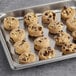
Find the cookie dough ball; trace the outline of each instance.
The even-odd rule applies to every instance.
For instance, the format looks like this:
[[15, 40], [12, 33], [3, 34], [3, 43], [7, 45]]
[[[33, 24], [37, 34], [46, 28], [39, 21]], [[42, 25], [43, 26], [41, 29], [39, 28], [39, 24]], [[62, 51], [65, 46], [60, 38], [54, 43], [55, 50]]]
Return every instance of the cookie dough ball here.
[[36, 61], [36, 57], [34, 53], [29, 52], [26, 52], [22, 53], [19, 57], [19, 63], [21, 64], [25, 64], [29, 63], [34, 62]]
[[60, 33], [56, 36], [55, 37], [56, 45], [61, 46], [66, 43], [70, 42], [70, 35], [69, 34], [65, 32], [62, 32]]
[[30, 36], [34, 37], [38, 37], [43, 36], [43, 26], [39, 24], [35, 23], [34, 23], [30, 25], [29, 24], [28, 31]]
[[50, 42], [49, 38], [45, 37], [39, 37], [35, 39], [34, 42], [34, 48], [38, 51], [43, 48], [45, 47], [49, 47], [50, 46]]
[[73, 19], [68, 19], [66, 22], [67, 27], [69, 31], [76, 31], [76, 18], [71, 18]]
[[56, 14], [52, 11], [50, 10], [45, 11], [42, 15], [42, 21], [44, 24], [48, 24], [53, 21], [55, 21], [56, 17]]
[[70, 7], [66, 7], [64, 6], [61, 11], [61, 18], [64, 20], [66, 20], [74, 17], [75, 15], [75, 10], [74, 9]]
[[73, 31], [72, 34], [73, 39], [76, 41], [76, 31]]
[[40, 60], [44, 60], [49, 59], [55, 57], [55, 50], [49, 47], [45, 48], [42, 48], [39, 52], [39, 58]]
[[13, 29], [10, 33], [10, 41], [14, 43], [18, 41], [24, 40], [25, 36], [25, 31], [23, 29], [17, 28], [18, 29]]
[[7, 17], [5, 18], [4, 19], [4, 27], [7, 31], [8, 29], [9, 31], [19, 27], [19, 23], [18, 19], [17, 19], [14, 17]]
[[63, 54], [64, 55], [74, 53], [76, 53], [76, 44], [72, 43], [66, 43], [68, 44], [64, 44], [61, 49]]
[[35, 13], [33, 12], [29, 12], [31, 13], [27, 13], [24, 17], [24, 24], [28, 26], [32, 23], [37, 23], [38, 18], [37, 17]]
[[62, 22], [53, 21], [55, 22], [51, 22], [48, 26], [49, 32], [52, 34], [56, 34], [60, 33], [63, 29], [63, 25]]
[[19, 54], [21, 54], [25, 52], [29, 52], [30, 50], [30, 44], [24, 40], [20, 41], [19, 41], [14, 44], [14, 48], [16, 53]]

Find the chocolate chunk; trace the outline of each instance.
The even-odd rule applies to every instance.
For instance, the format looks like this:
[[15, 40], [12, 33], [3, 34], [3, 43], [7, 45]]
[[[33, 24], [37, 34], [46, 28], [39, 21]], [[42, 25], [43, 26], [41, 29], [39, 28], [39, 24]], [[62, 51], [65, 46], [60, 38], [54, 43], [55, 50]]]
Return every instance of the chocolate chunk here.
[[30, 14], [28, 17], [31, 18]]
[[39, 42], [42, 42], [40, 39]]
[[49, 52], [48, 54], [48, 50], [47, 52], [45, 49], [44, 56], [48, 56]]
[[12, 20], [15, 20], [15, 18], [12, 18]]
[[11, 37], [9, 41], [13, 44], [14, 44], [14, 41]]
[[21, 31], [19, 30], [19, 29], [15, 31], [17, 32]]
[[67, 7], [65, 6], [62, 8], [67, 9]]
[[26, 61], [26, 58], [22, 58], [23, 61]]
[[69, 49], [66, 49], [66, 51], [69, 51]]
[[59, 23], [60, 22], [57, 22], [57, 26]]
[[62, 48], [65, 49], [65, 47]]
[[51, 48], [49, 47], [46, 49], [51, 50]]
[[53, 18], [55, 21], [55, 18], [56, 14], [54, 12], [53, 14]]
[[23, 45], [25, 41], [26, 40], [22, 40], [21, 44], [19, 45]]
[[42, 29], [42, 27], [38, 27], [39, 31], [43, 30]]
[[50, 14], [49, 18], [53, 17], [51, 16]]
[[45, 15], [48, 15], [48, 13], [45, 13]]
[[69, 45], [72, 46], [72, 44]]
[[46, 20], [49, 21], [49, 18]]
[[69, 13], [70, 12], [66, 11], [66, 14], [69, 15]]

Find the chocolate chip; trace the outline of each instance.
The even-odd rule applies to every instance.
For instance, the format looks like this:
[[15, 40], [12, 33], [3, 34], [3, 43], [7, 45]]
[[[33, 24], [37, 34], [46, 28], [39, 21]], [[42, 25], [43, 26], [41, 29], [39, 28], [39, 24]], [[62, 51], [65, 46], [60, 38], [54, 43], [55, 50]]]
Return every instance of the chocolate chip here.
[[49, 47], [46, 49], [51, 50], [51, 48]]
[[15, 20], [13, 17], [12, 20]]
[[57, 22], [57, 26], [59, 23], [60, 22]]
[[26, 58], [22, 58], [23, 61], [26, 61]]
[[72, 44], [69, 45], [72, 46]]
[[17, 30], [16, 31], [16, 32], [20, 32], [20, 29], [19, 29]]
[[69, 49], [66, 49], [66, 51], [69, 51]]
[[56, 14], [54, 12], [53, 14], [53, 18], [55, 21], [55, 18]]
[[40, 39], [39, 42], [42, 42]]
[[30, 18], [31, 18], [31, 16], [27, 16]]
[[11, 37], [9, 41], [13, 43], [14, 45], [14, 41]]
[[65, 47], [62, 48], [65, 49]]
[[43, 30], [42, 29], [42, 27], [38, 27], [39, 31]]
[[76, 50], [76, 48], [73, 49]]
[[45, 13], [45, 15], [48, 15], [48, 13]]
[[49, 18], [53, 17], [51, 16], [50, 14]]
[[49, 18], [46, 20], [49, 21]]
[[9, 28], [11, 28], [11, 25], [9, 25]]
[[19, 45], [23, 45], [25, 41], [26, 40], [22, 40], [21, 44]]
[[36, 29], [36, 27], [34, 26], [32, 26], [32, 29]]
[[67, 7], [65, 6], [62, 8], [67, 9]]
[[67, 38], [70, 39], [70, 37]]
[[45, 50], [44, 55], [44, 56], [48, 56], [48, 51]]
[[70, 12], [66, 11], [66, 14], [69, 15], [69, 13]]

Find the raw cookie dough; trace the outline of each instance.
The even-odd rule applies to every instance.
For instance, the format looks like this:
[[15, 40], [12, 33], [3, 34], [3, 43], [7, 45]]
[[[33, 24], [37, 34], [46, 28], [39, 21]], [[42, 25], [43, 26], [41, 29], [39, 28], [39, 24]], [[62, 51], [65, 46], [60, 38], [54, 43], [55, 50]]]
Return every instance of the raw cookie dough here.
[[37, 51], [41, 51], [39, 50], [45, 47], [49, 47], [50, 46], [50, 42], [49, 38], [45, 37], [39, 37], [35, 39], [34, 42], [34, 47]]
[[64, 6], [61, 11], [61, 19], [66, 20], [72, 18], [74, 18], [75, 14], [75, 10], [73, 8]]
[[43, 36], [43, 26], [37, 23], [31, 23], [33, 24], [29, 25], [28, 30], [30, 36], [34, 37], [38, 37]]
[[74, 53], [76, 53], [76, 44], [72, 43], [66, 43], [68, 44], [64, 44], [61, 49], [63, 54], [64, 55]]
[[73, 31], [72, 34], [73, 39], [76, 41], [76, 31]]
[[76, 18], [71, 18], [73, 19], [69, 19], [66, 21], [67, 29], [70, 31], [76, 31]]
[[54, 21], [52, 22], [48, 25], [49, 32], [52, 34], [56, 34], [60, 33], [63, 29], [63, 23], [62, 22]]
[[17, 19], [14, 17], [7, 17], [5, 18], [4, 19], [4, 27], [7, 31], [8, 29], [9, 31], [19, 27], [19, 23], [18, 19]]
[[30, 50], [30, 44], [24, 40], [20, 41], [19, 41], [14, 44], [14, 48], [16, 53], [19, 54], [21, 54], [25, 52], [29, 52]]
[[25, 64], [29, 63], [34, 62], [36, 61], [36, 57], [34, 53], [29, 52], [26, 52], [22, 53], [19, 57], [19, 63], [21, 64]]
[[43, 48], [40, 50], [38, 56], [39, 54], [39, 59], [42, 60], [50, 59], [51, 58], [55, 57], [55, 50], [49, 47], [45, 48]]
[[56, 36], [54, 37], [56, 42], [56, 45], [61, 46], [66, 43], [70, 42], [70, 35], [69, 34], [65, 32], [62, 32], [60, 33]]
[[25, 26], [28, 26], [32, 23], [37, 23], [38, 17], [37, 19], [37, 15], [33, 12], [31, 12], [27, 13], [24, 17], [24, 22]]
[[49, 10], [48, 10], [44, 11], [44, 13], [42, 15], [42, 21], [44, 24], [48, 24], [53, 21], [55, 21], [56, 17], [56, 15], [53, 11]]
[[24, 29], [16, 28], [18, 29], [13, 29], [10, 33], [10, 41], [14, 43], [18, 41], [24, 40], [25, 36], [25, 32]]

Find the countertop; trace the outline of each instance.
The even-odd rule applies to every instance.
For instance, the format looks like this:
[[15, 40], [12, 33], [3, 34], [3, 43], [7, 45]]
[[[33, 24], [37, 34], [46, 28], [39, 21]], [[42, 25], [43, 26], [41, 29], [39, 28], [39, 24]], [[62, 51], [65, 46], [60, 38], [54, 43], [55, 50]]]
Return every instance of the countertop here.
[[[54, 63], [44, 65], [40, 66], [34, 67], [27, 69], [16, 71], [11, 70], [9, 66], [8, 62], [4, 53], [3, 47], [2, 46], [0, 42], [0, 76], [76, 76], [76, 59], [75, 58], [62, 61]], [[9, 10], [16, 9], [20, 8], [25, 7], [36, 5], [47, 3], [52, 2], [58, 1], [56, 0], [0, 0], [0, 12], [4, 12]]]

